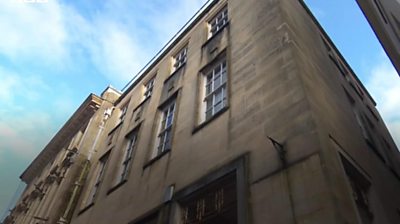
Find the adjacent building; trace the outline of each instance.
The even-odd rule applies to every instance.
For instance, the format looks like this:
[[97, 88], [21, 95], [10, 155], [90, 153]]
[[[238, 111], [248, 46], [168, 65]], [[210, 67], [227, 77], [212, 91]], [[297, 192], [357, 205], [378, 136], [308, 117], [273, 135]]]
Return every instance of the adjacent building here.
[[400, 75], [400, 0], [357, 0], [358, 5], [359, 5], [370, 24], [381, 43], [396, 69], [398, 74]]
[[400, 223], [400, 159], [398, 150], [375, 106], [374, 101], [302, 1], [258, 0], [215, 0], [206, 4], [197, 15], [185, 28], [122, 93], [109, 87], [99, 96], [91, 95], [81, 106], [20, 177], [28, 186], [4, 223], [29, 224], [33, 223], [160, 224], [195, 224], [336, 223], [366, 223], [393, 224]]

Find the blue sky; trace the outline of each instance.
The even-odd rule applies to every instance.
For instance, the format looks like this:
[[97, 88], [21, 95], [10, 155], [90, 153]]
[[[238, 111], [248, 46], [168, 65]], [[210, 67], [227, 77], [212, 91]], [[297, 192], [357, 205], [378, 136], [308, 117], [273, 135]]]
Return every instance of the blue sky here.
[[[20, 174], [86, 97], [91, 92], [99, 94], [110, 84], [119, 89], [123, 87], [200, 7], [207, 0], [177, 0], [163, 1], [113, 0], [103, 1], [83, 0], [77, 1], [47, 0], [47, 3], [25, 3], [14, 0], [0, 0], [0, 179], [0, 212], [5, 209], [18, 185]], [[400, 114], [395, 112], [400, 106], [400, 80], [354, 0], [337, 0], [333, 1], [307, 0], [308, 4], [341, 52], [376, 100], [380, 111], [398, 144], [400, 143]]]

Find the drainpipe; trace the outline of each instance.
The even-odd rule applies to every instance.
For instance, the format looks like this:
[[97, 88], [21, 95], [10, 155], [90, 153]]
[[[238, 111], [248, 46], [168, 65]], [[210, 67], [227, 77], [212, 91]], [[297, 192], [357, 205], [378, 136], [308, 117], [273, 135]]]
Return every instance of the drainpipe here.
[[57, 223], [58, 224], [66, 224], [70, 223], [70, 216], [71, 216], [76, 204], [80, 190], [83, 185], [84, 181], [86, 178], [88, 171], [90, 167], [90, 162], [89, 160], [85, 160], [83, 166], [83, 168], [78, 179], [74, 184], [74, 188], [70, 199], [68, 203], [68, 205], [64, 213]]
[[287, 151], [285, 150], [284, 145], [280, 143], [274, 139], [269, 136], [267, 136], [278, 153], [282, 165], [282, 169], [286, 180], [288, 193], [289, 197], [290, 204], [291, 208], [291, 212], [293, 221], [294, 224], [297, 224], [297, 222], [295, 214], [295, 210], [292, 192], [290, 180], [288, 172], [288, 167], [286, 155]]
[[[69, 200], [68, 205], [64, 213], [60, 218], [57, 223], [58, 224], [66, 224], [70, 223], [70, 220], [72, 216], [72, 212], [73, 212], [76, 206], [76, 204], [80, 194], [80, 191], [83, 185], [89, 170], [90, 166], [90, 161], [93, 155], [98, 141], [100, 136], [104, 129], [104, 126], [106, 121], [110, 116], [110, 114], [106, 113], [104, 113], [103, 118], [99, 126], [99, 128], [94, 141], [88, 153], [88, 155], [85, 161], [84, 162], [82, 170], [78, 179], [74, 184], [72, 194]], [[83, 136], [80, 146], [81, 146], [83, 142], [87, 132], [85, 132], [85, 136]], [[92, 117], [89, 122], [89, 126], [92, 120]]]

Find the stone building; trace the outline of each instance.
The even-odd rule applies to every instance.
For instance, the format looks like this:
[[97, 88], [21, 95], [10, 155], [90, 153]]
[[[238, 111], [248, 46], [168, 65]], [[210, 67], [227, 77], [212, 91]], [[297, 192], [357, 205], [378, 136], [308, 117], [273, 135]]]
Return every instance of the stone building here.
[[382, 119], [376, 109], [374, 101], [302, 1], [256, 0], [215, 0], [206, 4], [185, 28], [122, 93], [108, 87], [100, 97], [92, 95], [88, 98], [20, 177], [29, 185], [4, 223], [32, 223], [159, 224], [170, 223], [174, 224], [315, 223], [368, 223], [391, 224], [400, 223], [400, 175], [399, 153]]
[[370, 24], [381, 43], [396, 69], [398, 74], [400, 75], [400, 0], [357, 0], [358, 5], [359, 5]]
[[72, 195], [74, 191], [80, 190], [77, 184], [83, 183], [83, 178], [82, 174], [91, 167], [89, 163], [91, 155], [95, 153], [95, 149], [99, 146], [100, 140], [104, 134], [104, 125], [107, 119], [107, 109], [112, 107], [114, 101], [120, 96], [119, 92], [111, 88], [107, 88], [100, 97], [93, 94], [89, 95], [86, 99], [61, 129], [56, 134], [47, 145], [33, 161], [20, 177], [27, 185], [16, 206], [11, 210], [11, 214], [4, 220], [4, 223], [56, 223], [60, 218], [64, 219], [71, 216], [73, 211], [66, 208], [71, 206], [69, 201]]

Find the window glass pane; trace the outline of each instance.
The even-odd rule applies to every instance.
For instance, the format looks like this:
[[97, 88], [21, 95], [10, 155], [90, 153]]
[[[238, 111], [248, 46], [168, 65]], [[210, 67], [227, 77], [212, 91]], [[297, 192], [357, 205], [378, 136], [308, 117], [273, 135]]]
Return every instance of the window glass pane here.
[[175, 60], [173, 67], [174, 65], [174, 70], [178, 69], [180, 67], [186, 62], [187, 52], [187, 47], [184, 47], [174, 58], [174, 62]]
[[208, 118], [212, 117], [212, 110], [208, 110], [207, 112], [206, 110], [206, 119], [210, 119]]
[[206, 110], [209, 110], [212, 106], [212, 97], [211, 97], [207, 99], [206, 100]]
[[209, 20], [210, 29], [210, 33], [212, 37], [215, 33], [216, 33], [227, 23], [228, 19], [228, 11], [226, 7], [218, 13], [210, 22]]
[[160, 131], [158, 135], [158, 145], [156, 151], [157, 149], [157, 155], [165, 151], [166, 150], [171, 148], [171, 142], [172, 134], [171, 134], [174, 117], [175, 103], [176, 102], [173, 102], [169, 104], [163, 109], [163, 113], [162, 116], [163, 116], [162, 120], [160, 124]]
[[222, 71], [224, 72], [221, 74], [222, 83], [226, 83], [226, 71]]
[[215, 113], [221, 110], [222, 108], [222, 102], [221, 101], [219, 102], [215, 105], [214, 110], [215, 112], [213, 113]]
[[169, 109], [172, 114], [173, 112], [175, 107], [175, 103], [173, 103], [170, 107]]
[[172, 125], [173, 119], [173, 113], [170, 113], [167, 118], [167, 120], [165, 128], [166, 128]]
[[212, 91], [211, 84], [207, 84], [206, 87], [206, 95], [209, 95], [211, 92]]
[[214, 104], [219, 103], [221, 100], [222, 102], [222, 97], [223, 97], [222, 93], [222, 89], [220, 89], [216, 91], [214, 97], [215, 95], [215, 99]]
[[166, 117], [165, 116], [167, 115], [164, 115], [163, 120], [162, 118], [160, 129], [161, 131], [165, 129], [166, 125]]
[[132, 154], [134, 143], [134, 139], [133, 139], [131, 140], [130, 140], [127, 151], [127, 158], [129, 158], [133, 155]]
[[214, 78], [214, 89], [213, 87], [214, 90], [218, 88], [221, 84], [221, 77], [219, 74], [216, 78], [215, 80]]
[[205, 93], [206, 91], [204, 102], [205, 100], [205, 107], [206, 119], [212, 117], [215, 113], [219, 111], [226, 106], [226, 88], [225, 84], [227, 80], [226, 62], [225, 60], [213, 67], [211, 74], [206, 75]]
[[207, 76], [206, 81], [206, 83], [208, 83], [212, 82], [213, 73], [209, 73]]
[[167, 150], [171, 148], [170, 145], [171, 147], [171, 130], [167, 130], [165, 136], [165, 141], [164, 145], [165, 143], [165, 149], [163, 150]]
[[160, 140], [158, 148], [158, 154], [162, 152], [164, 143], [165, 141], [165, 132], [161, 134], [159, 138]]
[[145, 85], [144, 83], [144, 90], [145, 88], [144, 97], [148, 98], [147, 97], [151, 96], [154, 84], [154, 76], [153, 78], [149, 80]]
[[220, 65], [218, 65], [214, 70], [214, 75], [218, 75], [220, 73], [221, 69]]

